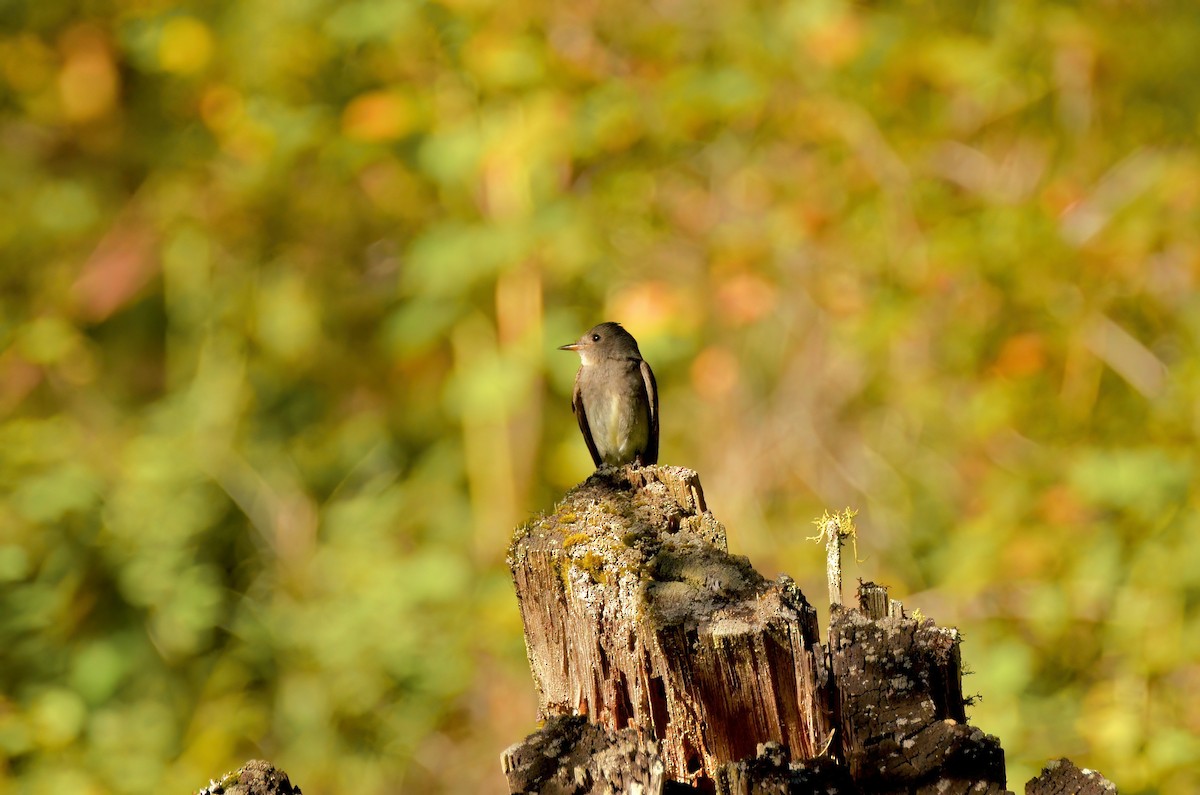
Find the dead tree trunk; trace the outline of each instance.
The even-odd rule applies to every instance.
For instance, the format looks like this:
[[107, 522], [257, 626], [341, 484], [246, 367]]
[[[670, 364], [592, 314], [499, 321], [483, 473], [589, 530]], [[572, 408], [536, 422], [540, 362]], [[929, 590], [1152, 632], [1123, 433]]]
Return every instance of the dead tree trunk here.
[[[666, 792], [679, 787], [722, 792], [1004, 793], [1003, 754], [998, 741], [966, 725], [957, 632], [904, 616], [902, 607], [877, 586], [863, 586], [859, 610], [835, 606], [827, 649], [820, 641], [815, 612], [789, 578], [766, 581], [745, 558], [728, 554], [724, 529], [706, 508], [697, 474], [679, 467], [602, 469], [570, 493], [556, 509], [517, 530], [508, 557], [524, 622], [528, 657], [540, 698], [539, 718], [548, 721], [544, 729], [504, 753], [511, 792], [571, 793]], [[583, 733], [577, 721], [551, 720], [568, 715], [584, 716], [596, 726]]]
[[678, 467], [653, 467], [640, 469], [604, 470], [573, 491], [557, 511], [524, 527], [513, 541], [509, 556], [524, 622], [530, 663], [540, 695], [540, 717], [580, 713], [615, 732], [631, 725], [644, 728], [659, 740], [668, 778], [699, 784], [709, 783], [721, 763], [754, 755], [757, 744], [770, 741], [785, 745], [802, 757], [816, 757], [828, 744], [832, 726], [824, 654], [819, 642], [816, 613], [790, 581], [767, 582], [744, 558], [726, 552], [724, 529], [707, 510], [696, 474]]

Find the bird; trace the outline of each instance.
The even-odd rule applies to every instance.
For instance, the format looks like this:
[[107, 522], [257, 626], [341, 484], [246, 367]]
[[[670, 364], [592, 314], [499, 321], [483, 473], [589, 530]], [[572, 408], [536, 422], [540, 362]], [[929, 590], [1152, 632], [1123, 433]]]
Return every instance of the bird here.
[[571, 405], [585, 442], [597, 469], [607, 466], [621, 466], [626, 464], [657, 465], [659, 448], [659, 402], [655, 377], [648, 363], [642, 358], [635, 338], [617, 322], [604, 322], [590, 329], [576, 342], [561, 346], [558, 350], [573, 351], [580, 355], [581, 365], [575, 379]]

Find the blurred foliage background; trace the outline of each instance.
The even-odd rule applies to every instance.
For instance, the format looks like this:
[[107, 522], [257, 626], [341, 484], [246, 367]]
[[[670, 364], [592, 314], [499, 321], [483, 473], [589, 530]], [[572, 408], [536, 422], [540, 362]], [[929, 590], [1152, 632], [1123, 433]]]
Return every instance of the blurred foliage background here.
[[769, 577], [787, 571], [822, 605], [823, 552], [805, 539], [824, 508], [859, 507], [861, 563], [847, 573], [886, 583], [909, 607], [964, 630], [973, 723], [1003, 739], [1014, 790], [1051, 757], [1101, 769], [1128, 793], [1200, 791], [1200, 521], [1196, 513], [1200, 390], [1200, 11], [1192, 0], [1061, 2], [522, 2], [383, 0], [193, 3], [144, 0], [0, 3], [0, 791], [27, 794], [186, 792], [253, 756], [280, 764], [307, 793], [503, 792], [498, 753], [534, 728], [534, 696], [503, 553], [511, 530], [591, 471], [567, 403], [577, 358], [553, 350], [601, 319], [625, 322], [658, 374], [663, 410], [663, 462], [696, 467], [732, 545]]

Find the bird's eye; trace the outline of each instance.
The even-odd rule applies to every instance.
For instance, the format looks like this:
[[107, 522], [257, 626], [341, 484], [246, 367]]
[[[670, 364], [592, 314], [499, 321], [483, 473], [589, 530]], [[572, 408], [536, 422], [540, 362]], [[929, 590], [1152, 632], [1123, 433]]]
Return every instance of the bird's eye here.
[[598, 334], [593, 334], [591, 338], [593, 342], [599, 342], [601, 338], [602, 337]]

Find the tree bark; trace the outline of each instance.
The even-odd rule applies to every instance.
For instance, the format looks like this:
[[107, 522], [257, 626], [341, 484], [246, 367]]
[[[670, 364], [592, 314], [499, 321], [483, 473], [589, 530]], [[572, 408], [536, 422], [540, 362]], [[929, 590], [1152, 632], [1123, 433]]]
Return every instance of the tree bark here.
[[859, 788], [877, 793], [952, 792], [1004, 793], [1005, 787], [1004, 755], [997, 739], [967, 725], [962, 691], [958, 631], [935, 626], [934, 621], [891, 616], [871, 620], [865, 611], [835, 609], [831, 619], [830, 648], [841, 732], [841, 754]]
[[530, 664], [540, 696], [539, 716], [581, 714], [615, 732], [634, 724], [658, 738], [668, 778], [710, 789], [718, 765], [754, 755], [758, 743], [777, 742], [804, 758], [816, 756], [829, 744], [831, 725], [824, 652], [819, 642], [815, 612], [790, 580], [767, 581], [745, 559], [726, 552], [724, 528], [707, 512], [697, 474], [678, 467], [602, 469], [573, 491], [554, 513], [538, 518], [518, 531], [508, 554], [524, 622]]
[[501, 759], [512, 792], [536, 792], [542, 795], [619, 795], [630, 792], [659, 793], [664, 791], [664, 768], [657, 743], [643, 732], [630, 728], [615, 732], [588, 721], [584, 716], [559, 716], [549, 720], [542, 730], [506, 750]]
[[[597, 764], [580, 762], [602, 751], [605, 737], [626, 750], [636, 736], [637, 752], [609, 754], [606, 759], [642, 760], [634, 791], [651, 795], [683, 784], [700, 791], [734, 793], [1005, 793], [1004, 756], [998, 740], [967, 725], [961, 686], [960, 635], [927, 619], [910, 618], [881, 585], [862, 584], [857, 609], [834, 604], [827, 648], [820, 643], [815, 612], [788, 577], [768, 582], [743, 557], [728, 554], [724, 529], [706, 508], [697, 473], [679, 467], [603, 468], [570, 492], [554, 512], [535, 518], [516, 532], [508, 556], [523, 620], [530, 666], [540, 698], [539, 717], [584, 716], [598, 728], [583, 744], [551, 740], [545, 733], [563, 731], [555, 722], [505, 753], [511, 792], [610, 792], [604, 789], [561, 790], [555, 780], [596, 781]], [[1050, 795], [1061, 790], [1038, 789], [1037, 779], [1026, 788], [1029, 795]], [[528, 771], [540, 765], [546, 775], [543, 787]], [[545, 749], [568, 749], [557, 757]]]
[[300, 788], [292, 785], [286, 773], [276, 768], [268, 762], [260, 760], [249, 760], [238, 770], [227, 773], [218, 780], [211, 780], [209, 785], [198, 791], [196, 795], [301, 795]]
[[1095, 771], [1079, 768], [1066, 758], [1050, 762], [1041, 772], [1040, 775], [1026, 784], [1025, 791], [1026, 795], [1116, 795], [1117, 787]]

